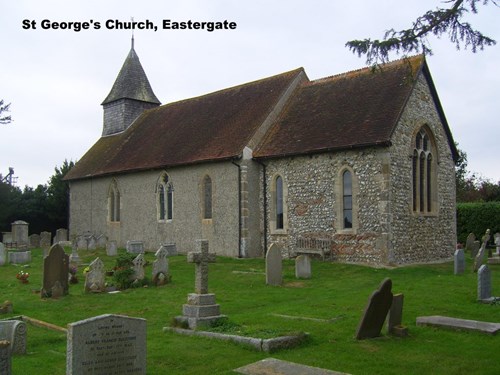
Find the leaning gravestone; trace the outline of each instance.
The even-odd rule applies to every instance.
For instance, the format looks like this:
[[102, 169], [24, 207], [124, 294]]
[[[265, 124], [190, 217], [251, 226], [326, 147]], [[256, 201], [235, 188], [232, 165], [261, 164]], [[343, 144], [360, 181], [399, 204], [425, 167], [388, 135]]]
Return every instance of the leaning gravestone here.
[[97, 257], [93, 262], [91, 262], [89, 266], [89, 270], [86, 275], [85, 284], [84, 288], [85, 292], [89, 292], [98, 293], [105, 292], [106, 287], [105, 286], [105, 267], [103, 262]]
[[307, 255], [299, 255], [295, 260], [295, 272], [296, 278], [310, 279], [311, 277], [311, 261], [309, 256]]
[[1, 266], [5, 265], [7, 260], [7, 256], [4, 244], [1, 241], [0, 243], [0, 266]]
[[44, 257], [43, 268], [43, 284], [41, 292], [41, 297], [43, 298], [52, 296], [52, 291], [54, 287], [58, 288], [61, 287], [64, 295], [68, 295], [69, 256], [64, 251], [63, 246], [56, 244], [51, 247], [48, 256]]
[[277, 244], [272, 244], [268, 250], [266, 257], [266, 285], [282, 285], [282, 254], [281, 247]]
[[478, 296], [478, 300], [486, 302], [491, 299], [492, 294], [491, 287], [491, 273], [487, 265], [482, 265], [478, 271], [478, 288], [477, 292]]
[[66, 375], [100, 374], [113, 375], [131, 374], [136, 375], [146, 374], [146, 319], [108, 314], [68, 324], [67, 342]]
[[106, 244], [106, 254], [109, 256], [116, 256], [117, 254], [117, 245], [116, 241], [112, 241], [114, 240], [110, 241]]
[[356, 334], [356, 339], [361, 339], [372, 338], [380, 336], [381, 331], [388, 312], [391, 306], [393, 298], [392, 290], [392, 282], [390, 278], [385, 278], [379, 287], [378, 290], [374, 291], [370, 297], [359, 325]]
[[0, 340], [0, 374], [5, 375], [10, 375], [12, 374], [11, 363], [11, 353], [10, 342], [6, 340]]
[[454, 258], [454, 275], [463, 274], [465, 270], [465, 257], [463, 249], [458, 249], [455, 251]]
[[127, 253], [137, 254], [144, 253], [144, 243], [141, 241], [135, 241], [129, 240], [128, 242], [127, 240], [126, 249]]
[[474, 259], [473, 270], [473, 272], [477, 272], [479, 268], [483, 263], [485, 258], [487, 242], [489, 241], [490, 237], [490, 231], [491, 230], [487, 229], [485, 234], [482, 239], [483, 240], [482, 245], [479, 251]]
[[152, 268], [152, 280], [155, 285], [163, 285], [171, 280], [170, 279], [169, 270], [169, 266], [167, 256], [167, 251], [164, 246], [161, 246], [155, 254], [156, 259], [153, 263]]

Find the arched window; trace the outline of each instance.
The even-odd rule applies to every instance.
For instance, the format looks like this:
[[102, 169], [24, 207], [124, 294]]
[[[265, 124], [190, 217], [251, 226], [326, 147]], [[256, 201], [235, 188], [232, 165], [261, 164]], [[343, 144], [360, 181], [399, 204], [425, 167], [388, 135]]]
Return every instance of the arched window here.
[[110, 186], [108, 193], [108, 220], [112, 222], [120, 222], [120, 193], [117, 184], [115, 180], [113, 180]]
[[344, 171], [342, 176], [343, 194], [343, 229], [351, 229], [353, 226], [353, 212], [352, 189], [352, 175], [350, 170]]
[[283, 180], [281, 176], [277, 176], [275, 181], [276, 187], [276, 199], [275, 203], [276, 211], [275, 209], [276, 215], [276, 229], [284, 229], [284, 221], [283, 198]]
[[208, 175], [204, 177], [203, 184], [203, 218], [206, 219], [212, 219], [212, 181], [211, 179]]
[[173, 220], [173, 186], [168, 175], [164, 174], [160, 179], [158, 186], [157, 192], [158, 204], [158, 220]]
[[412, 161], [412, 206], [414, 212], [425, 213], [432, 213], [435, 209], [435, 188], [436, 184], [435, 169], [435, 157], [433, 156], [434, 148], [431, 135], [426, 128], [421, 128], [417, 133], [414, 139]]

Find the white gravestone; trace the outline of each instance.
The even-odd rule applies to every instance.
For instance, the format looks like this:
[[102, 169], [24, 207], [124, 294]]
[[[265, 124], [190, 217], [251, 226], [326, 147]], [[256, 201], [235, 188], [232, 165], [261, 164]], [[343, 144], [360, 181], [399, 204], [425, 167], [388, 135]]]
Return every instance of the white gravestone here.
[[465, 259], [464, 250], [462, 249], [458, 249], [455, 251], [454, 258], [454, 275], [463, 274], [465, 270]]
[[307, 255], [299, 255], [295, 260], [295, 270], [296, 278], [310, 279], [311, 277], [311, 261], [309, 256]]
[[144, 268], [145, 262], [144, 256], [141, 252], [133, 261], [134, 279], [137, 280], [143, 280], [145, 276]]
[[169, 266], [167, 256], [167, 251], [164, 246], [161, 246], [155, 254], [156, 259], [153, 263], [152, 268], [152, 280], [154, 284], [159, 285], [163, 285], [169, 281]]
[[477, 297], [479, 301], [486, 301], [490, 299], [492, 294], [491, 287], [491, 273], [487, 265], [482, 265], [478, 271], [478, 297]]
[[110, 241], [106, 244], [106, 254], [109, 256], [116, 256], [117, 254], [117, 245], [116, 241], [112, 241], [114, 240]]
[[146, 320], [138, 318], [107, 314], [68, 324], [67, 342], [66, 375], [100, 374], [113, 375], [141, 375], [146, 374]]
[[88, 292], [100, 293], [105, 291], [105, 270], [104, 263], [97, 257], [89, 266], [89, 270], [86, 275], [85, 284], [85, 291]]

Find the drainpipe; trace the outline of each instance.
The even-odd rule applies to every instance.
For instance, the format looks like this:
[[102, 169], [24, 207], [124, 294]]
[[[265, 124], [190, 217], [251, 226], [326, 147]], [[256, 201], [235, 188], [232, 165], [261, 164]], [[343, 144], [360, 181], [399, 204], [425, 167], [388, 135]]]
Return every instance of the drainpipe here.
[[241, 228], [242, 224], [241, 215], [242, 211], [241, 206], [241, 195], [242, 197], [241, 190], [241, 166], [233, 160], [230, 162], [238, 168], [238, 258], [242, 258], [242, 254], [241, 250], [242, 244], [242, 240], [241, 236], [242, 232]]
[[254, 159], [257, 163], [261, 165], [263, 169], [263, 196], [264, 224], [264, 256], [266, 255], [267, 251], [267, 247], [268, 242], [267, 238], [268, 230], [267, 210], [268, 206], [267, 197], [267, 182], [266, 165], [262, 162], [256, 159]]

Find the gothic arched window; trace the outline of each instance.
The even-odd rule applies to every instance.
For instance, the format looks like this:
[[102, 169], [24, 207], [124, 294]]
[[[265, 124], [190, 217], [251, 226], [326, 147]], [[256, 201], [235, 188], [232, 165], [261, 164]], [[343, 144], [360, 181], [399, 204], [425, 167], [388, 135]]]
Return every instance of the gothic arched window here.
[[160, 179], [158, 186], [157, 192], [158, 206], [158, 220], [173, 220], [173, 186], [168, 175], [164, 174]]
[[343, 229], [349, 229], [353, 227], [353, 211], [352, 188], [352, 176], [351, 171], [347, 170], [342, 173], [343, 198]]
[[115, 180], [113, 180], [110, 186], [108, 193], [108, 220], [112, 222], [120, 222], [120, 193], [117, 184]]
[[413, 145], [412, 164], [412, 206], [414, 212], [425, 213], [432, 213], [435, 209], [435, 195], [436, 191], [435, 162], [436, 159], [433, 155], [434, 146], [429, 131], [422, 127], [415, 136]]
[[206, 219], [212, 219], [212, 181], [211, 179], [208, 175], [204, 177], [203, 184], [203, 190], [202, 188], [203, 196], [203, 218]]

